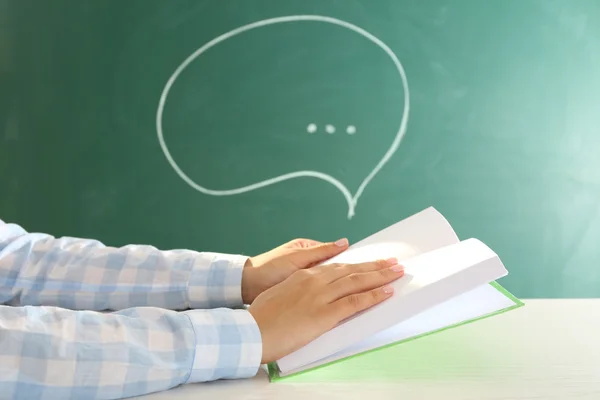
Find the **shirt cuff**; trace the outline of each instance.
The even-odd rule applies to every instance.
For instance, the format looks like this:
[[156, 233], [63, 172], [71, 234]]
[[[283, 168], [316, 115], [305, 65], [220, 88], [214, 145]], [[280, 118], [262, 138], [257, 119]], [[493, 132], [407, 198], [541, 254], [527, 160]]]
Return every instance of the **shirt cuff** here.
[[251, 314], [246, 310], [235, 310], [221, 308], [212, 310], [193, 310], [184, 312], [191, 320], [196, 339], [195, 353], [191, 370], [186, 383], [204, 382], [221, 379], [231, 379], [248, 378], [256, 375], [261, 364], [262, 354], [262, 340], [259, 328]]
[[231, 308], [242, 308], [243, 304], [241, 288], [242, 282], [242, 273], [248, 256], [226, 254], [207, 252], [203, 252], [198, 254], [193, 265], [188, 284], [187, 292], [189, 307], [195, 309], [202, 309], [222, 307]]

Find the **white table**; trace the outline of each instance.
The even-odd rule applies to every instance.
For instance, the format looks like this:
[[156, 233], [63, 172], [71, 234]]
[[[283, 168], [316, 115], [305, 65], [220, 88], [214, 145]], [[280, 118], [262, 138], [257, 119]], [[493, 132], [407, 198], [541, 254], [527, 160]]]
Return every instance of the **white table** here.
[[[202, 384], [185, 385], [171, 390], [143, 397], [144, 400], [263, 399], [283, 400], [354, 399], [380, 400], [384, 399], [507, 400], [525, 399], [548, 400], [592, 399], [600, 400], [600, 299], [525, 300], [526, 305], [519, 309], [448, 331], [444, 334], [421, 338], [420, 348], [436, 349], [427, 353], [432, 357], [430, 364], [419, 363], [408, 377], [394, 381], [338, 383], [334, 382], [298, 383], [284, 382], [271, 383], [262, 370], [255, 378], [235, 381], [219, 381]], [[473, 354], [459, 358], [453, 357], [459, 349]], [[412, 349], [405, 359], [398, 359], [398, 363], [407, 363], [409, 357], [416, 357]]]

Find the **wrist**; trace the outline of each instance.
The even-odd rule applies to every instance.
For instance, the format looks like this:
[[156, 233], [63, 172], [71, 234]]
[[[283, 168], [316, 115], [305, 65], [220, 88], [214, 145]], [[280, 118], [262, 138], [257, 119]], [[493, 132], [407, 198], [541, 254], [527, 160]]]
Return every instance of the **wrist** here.
[[242, 272], [241, 287], [241, 292], [242, 302], [245, 304], [251, 304], [254, 297], [253, 291], [254, 283], [254, 277], [255, 267], [254, 269], [252, 258], [249, 257], [246, 261], [243, 268]]

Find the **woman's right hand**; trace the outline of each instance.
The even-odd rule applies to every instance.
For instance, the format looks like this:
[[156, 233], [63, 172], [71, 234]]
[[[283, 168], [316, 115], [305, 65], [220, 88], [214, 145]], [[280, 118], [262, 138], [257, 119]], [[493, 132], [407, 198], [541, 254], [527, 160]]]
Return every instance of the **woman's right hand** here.
[[297, 271], [281, 283], [262, 292], [253, 302], [248, 310], [256, 321], [261, 332], [263, 349], [262, 364], [278, 360], [303, 346], [334, 327], [343, 320], [385, 300], [393, 294], [393, 290], [388, 284], [404, 275], [404, 268], [398, 264], [396, 259], [356, 264], [331, 264]]

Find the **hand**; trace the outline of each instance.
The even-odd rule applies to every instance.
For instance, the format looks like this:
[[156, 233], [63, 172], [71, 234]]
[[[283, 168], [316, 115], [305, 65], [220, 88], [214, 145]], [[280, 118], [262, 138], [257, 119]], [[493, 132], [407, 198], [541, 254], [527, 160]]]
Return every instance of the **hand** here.
[[403, 276], [403, 269], [394, 258], [389, 260], [356, 264], [332, 264], [310, 269], [300, 270], [278, 285], [267, 290], [258, 296], [248, 309], [258, 324], [261, 333], [263, 346], [262, 363], [267, 363], [278, 360], [303, 346], [334, 327], [341, 321], [390, 297], [393, 291], [387, 284]]
[[348, 242], [345, 238], [334, 242], [324, 243], [308, 239], [295, 239], [263, 254], [248, 259], [242, 274], [242, 299], [245, 304], [251, 304], [259, 294], [283, 281], [298, 270], [313, 266], [330, 258], [342, 252], [348, 248]]

